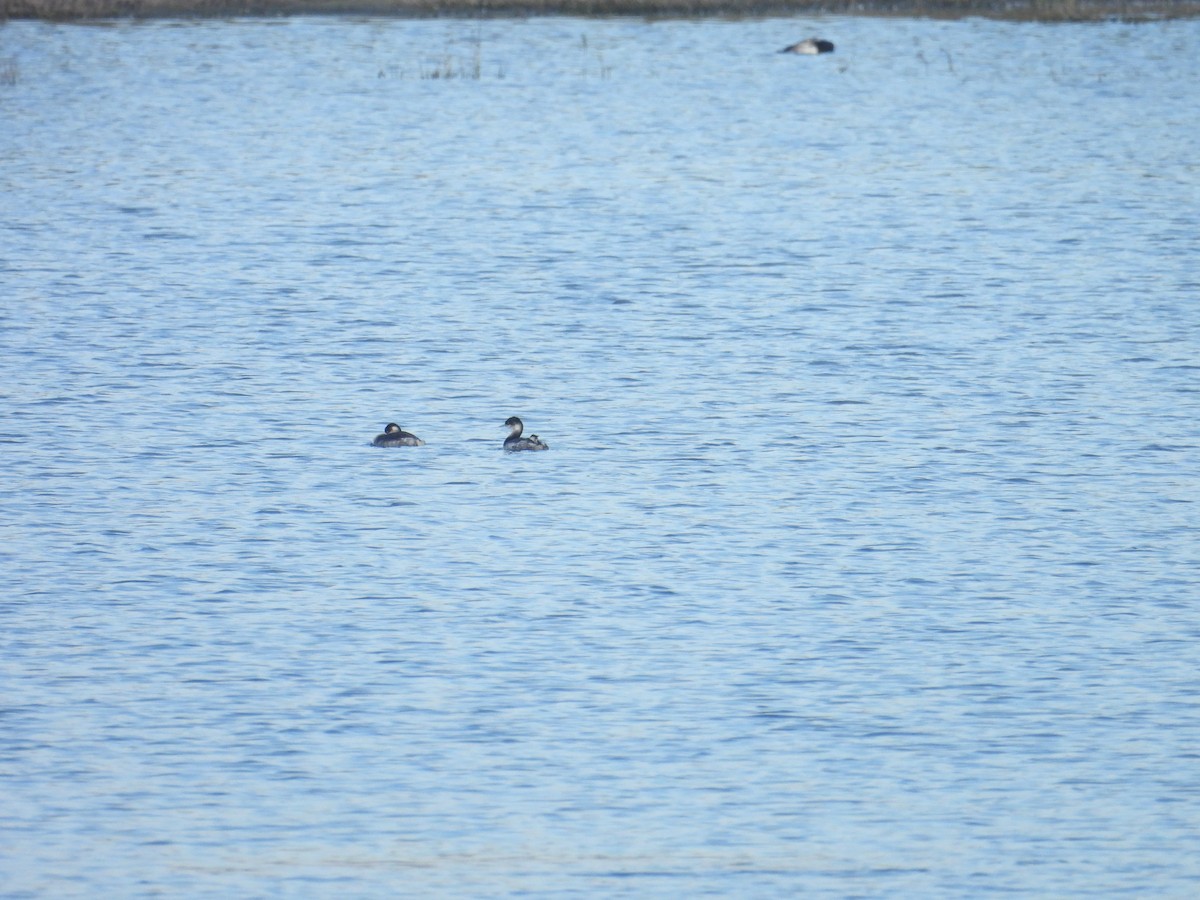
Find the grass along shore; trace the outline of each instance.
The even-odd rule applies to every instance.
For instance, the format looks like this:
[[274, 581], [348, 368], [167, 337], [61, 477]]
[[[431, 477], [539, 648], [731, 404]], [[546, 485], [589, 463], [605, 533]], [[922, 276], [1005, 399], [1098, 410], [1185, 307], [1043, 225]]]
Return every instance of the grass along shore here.
[[948, 18], [978, 17], [1050, 22], [1122, 20], [1138, 21], [1200, 17], [1200, 0], [978, 0], [0, 0], [0, 19], [36, 19], [56, 21], [126, 18], [258, 17], [300, 15], [371, 15], [417, 18], [575, 15], [580, 16], [632, 16], [662, 18], [736, 17], [797, 14], [878, 15]]

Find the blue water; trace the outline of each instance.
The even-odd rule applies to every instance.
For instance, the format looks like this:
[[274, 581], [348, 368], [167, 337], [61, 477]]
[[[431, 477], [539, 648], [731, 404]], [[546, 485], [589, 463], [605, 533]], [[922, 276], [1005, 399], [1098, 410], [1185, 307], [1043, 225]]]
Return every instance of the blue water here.
[[[6, 897], [767, 897], [1196, 896], [1200, 891], [1200, 112], [1200, 23], [1045, 25], [854, 18], [735, 21], [289, 19], [71, 26], [13, 22], [0, 27], [0, 623], [0, 892]], [[502, 422], [516, 413], [553, 448], [547, 453], [504, 455]], [[380, 451], [369, 442], [391, 420], [423, 437], [428, 446]], [[838, 43], [834, 55], [801, 59], [774, 51], [813, 32]]]

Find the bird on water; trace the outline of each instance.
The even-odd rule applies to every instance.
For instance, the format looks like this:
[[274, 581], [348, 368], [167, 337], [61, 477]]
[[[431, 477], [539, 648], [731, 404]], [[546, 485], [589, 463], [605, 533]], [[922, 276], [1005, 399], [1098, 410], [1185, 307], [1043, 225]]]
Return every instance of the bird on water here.
[[814, 37], [800, 41], [785, 48], [778, 52], [785, 53], [790, 53], [804, 55], [815, 55], [833, 52], [835, 48], [832, 42]]
[[376, 436], [373, 442], [374, 447], [424, 446], [425, 442], [413, 434], [402, 430], [397, 423], [388, 423], [385, 428], [384, 432]]
[[519, 417], [512, 416], [503, 424], [510, 429], [510, 434], [504, 440], [504, 448], [507, 452], [549, 450], [548, 445], [540, 440], [536, 434], [525, 438], [522, 437], [523, 423]]

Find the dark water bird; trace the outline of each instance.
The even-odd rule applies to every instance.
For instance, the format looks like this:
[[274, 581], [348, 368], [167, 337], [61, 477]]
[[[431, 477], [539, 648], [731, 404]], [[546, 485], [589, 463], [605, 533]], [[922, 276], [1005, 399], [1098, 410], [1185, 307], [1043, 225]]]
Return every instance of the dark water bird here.
[[504, 441], [504, 449], [509, 452], [524, 451], [549, 450], [548, 445], [541, 441], [536, 434], [522, 439], [523, 423], [519, 417], [512, 416], [503, 424], [510, 429], [510, 434]]
[[426, 443], [416, 436], [403, 430], [395, 423], [389, 423], [385, 428], [384, 432], [375, 437], [373, 445], [379, 447], [422, 446]]
[[791, 53], [803, 55], [815, 55], [833, 52], [835, 48], [832, 42], [814, 37], [800, 41], [785, 48], [778, 52], [785, 53]]

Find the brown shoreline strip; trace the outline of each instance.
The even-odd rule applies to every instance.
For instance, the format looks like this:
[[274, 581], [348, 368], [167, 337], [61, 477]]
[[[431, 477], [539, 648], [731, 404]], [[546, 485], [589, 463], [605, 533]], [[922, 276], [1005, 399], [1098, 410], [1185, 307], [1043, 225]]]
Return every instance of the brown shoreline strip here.
[[456, 17], [469, 18], [549, 16], [633, 16], [651, 18], [755, 17], [794, 14], [861, 15], [938, 18], [982, 17], [1013, 20], [1054, 22], [1119, 20], [1140, 21], [1200, 17], [1200, 0], [974, 0], [744, 0], [0, 0], [0, 19], [38, 19], [56, 21], [123, 18], [127, 19], [248, 17], [274, 17], [298, 15], [345, 15], [408, 18]]

